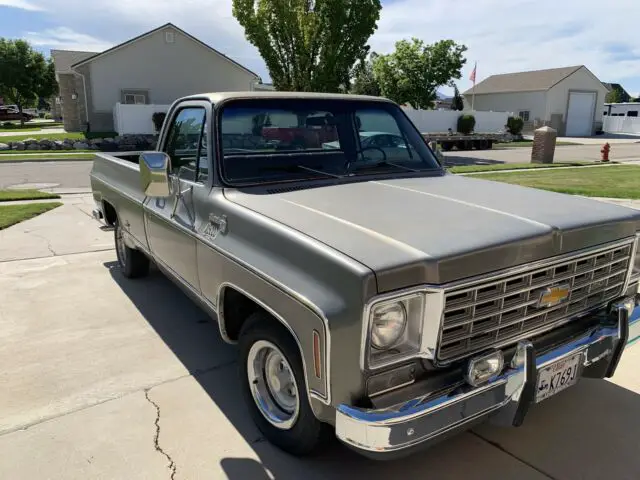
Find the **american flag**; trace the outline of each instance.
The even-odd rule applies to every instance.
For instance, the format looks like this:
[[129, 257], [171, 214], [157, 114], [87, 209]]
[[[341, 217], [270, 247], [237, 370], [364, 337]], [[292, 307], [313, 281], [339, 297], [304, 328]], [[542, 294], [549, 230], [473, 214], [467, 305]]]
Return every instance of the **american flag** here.
[[475, 85], [476, 78], [476, 74], [477, 62], [476, 62], [469, 78]]

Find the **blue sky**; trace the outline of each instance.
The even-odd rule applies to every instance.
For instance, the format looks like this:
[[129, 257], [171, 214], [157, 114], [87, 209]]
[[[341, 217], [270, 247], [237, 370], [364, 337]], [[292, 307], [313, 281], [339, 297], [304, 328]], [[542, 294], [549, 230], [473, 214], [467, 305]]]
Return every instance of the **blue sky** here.
[[[414, 36], [430, 43], [447, 37], [468, 46], [467, 56], [468, 62], [458, 83], [461, 92], [470, 87], [469, 75], [474, 63], [478, 63], [477, 81], [492, 74], [584, 64], [602, 81], [620, 83], [634, 96], [640, 95], [640, 43], [633, 40], [640, 14], [640, 3], [636, 0], [614, 0], [615, 11], [624, 15], [608, 15], [600, 0], [475, 0], [383, 0], [383, 8], [377, 30], [370, 42], [372, 49], [381, 53], [391, 52], [397, 40]], [[0, 0], [0, 35], [9, 38], [26, 38], [37, 48], [47, 54], [51, 48], [100, 51], [167, 22], [173, 23], [268, 79], [267, 71], [255, 48], [246, 42], [241, 28], [231, 14], [231, 0]]]

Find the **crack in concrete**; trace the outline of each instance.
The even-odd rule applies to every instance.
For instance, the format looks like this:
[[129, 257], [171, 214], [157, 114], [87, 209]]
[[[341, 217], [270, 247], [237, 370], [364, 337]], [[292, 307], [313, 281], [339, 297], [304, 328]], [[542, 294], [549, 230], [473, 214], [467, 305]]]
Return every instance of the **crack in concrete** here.
[[54, 251], [52, 246], [50, 240], [42, 235], [35, 233], [31, 230], [29, 233], [34, 236], [43, 240], [44, 240], [47, 245], [48, 250], [51, 252], [54, 257], [58, 256], [58, 254]]
[[160, 417], [161, 413], [159, 405], [152, 400], [149, 395], [150, 388], [145, 391], [145, 397], [149, 403], [150, 403], [155, 407], [156, 411], [156, 416], [154, 424], [155, 426], [154, 444], [155, 450], [165, 456], [169, 463], [168, 467], [171, 473], [170, 478], [171, 480], [175, 480], [175, 476], [177, 472], [177, 466], [175, 462], [167, 452], [165, 452], [159, 444], [160, 428]]

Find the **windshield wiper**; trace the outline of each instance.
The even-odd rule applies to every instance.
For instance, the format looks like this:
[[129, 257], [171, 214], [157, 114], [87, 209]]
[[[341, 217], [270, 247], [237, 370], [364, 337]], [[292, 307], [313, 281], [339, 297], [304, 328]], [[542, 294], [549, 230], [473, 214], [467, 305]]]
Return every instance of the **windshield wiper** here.
[[335, 174], [327, 172], [321, 170], [317, 170], [303, 165], [290, 165], [292, 166], [272, 167], [267, 167], [263, 169], [265, 170], [276, 171], [291, 172], [294, 168], [314, 173], [322, 175], [333, 178], [343, 178], [343, 175]]
[[381, 166], [390, 166], [409, 171], [414, 172], [419, 172], [423, 170], [413, 168], [387, 161], [382, 161], [374, 164], [369, 164], [361, 166], [356, 166], [350, 171], [356, 171], [363, 170], [380, 167]]

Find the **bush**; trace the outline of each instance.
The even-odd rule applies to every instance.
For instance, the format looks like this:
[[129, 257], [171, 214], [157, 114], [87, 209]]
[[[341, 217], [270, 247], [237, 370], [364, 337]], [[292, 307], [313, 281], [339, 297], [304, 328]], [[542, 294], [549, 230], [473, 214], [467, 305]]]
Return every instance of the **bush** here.
[[473, 132], [475, 125], [476, 121], [474, 116], [469, 114], [465, 114], [458, 117], [457, 128], [457, 132], [464, 134], [469, 134]]
[[154, 112], [152, 116], [152, 120], [154, 124], [155, 129], [159, 132], [161, 129], [166, 116], [166, 112]]
[[53, 118], [51, 114], [49, 113], [44, 113], [44, 114], [43, 118], [48, 120]]
[[524, 126], [524, 122], [522, 118], [518, 117], [508, 117], [507, 124], [507, 128], [510, 134], [515, 135], [520, 135]]
[[14, 128], [15, 126], [12, 122], [6, 121], [3, 124], [2, 122], [2, 127], [7, 129]]

